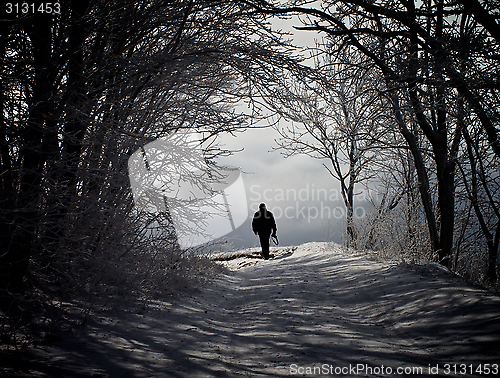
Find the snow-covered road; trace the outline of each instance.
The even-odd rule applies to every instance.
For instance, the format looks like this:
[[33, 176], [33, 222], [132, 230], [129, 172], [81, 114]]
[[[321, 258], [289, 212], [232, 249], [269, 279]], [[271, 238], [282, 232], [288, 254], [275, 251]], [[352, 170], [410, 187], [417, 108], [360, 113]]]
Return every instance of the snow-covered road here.
[[[204, 377], [377, 376], [492, 376], [500, 355], [500, 299], [492, 294], [466, 286], [436, 265], [419, 266], [382, 263], [363, 255], [345, 254], [338, 247], [322, 243], [308, 243], [279, 258], [268, 260], [232, 260], [232, 266], [250, 262], [247, 266], [220, 277], [196, 295], [183, 297], [171, 304], [161, 304], [144, 312], [138, 311], [103, 314], [89, 324], [89, 332], [79, 341], [64, 344], [60, 352], [45, 361], [59, 377], [69, 376], [72, 370], [82, 376], [123, 377]], [[485, 375], [485, 367], [491, 370]]]

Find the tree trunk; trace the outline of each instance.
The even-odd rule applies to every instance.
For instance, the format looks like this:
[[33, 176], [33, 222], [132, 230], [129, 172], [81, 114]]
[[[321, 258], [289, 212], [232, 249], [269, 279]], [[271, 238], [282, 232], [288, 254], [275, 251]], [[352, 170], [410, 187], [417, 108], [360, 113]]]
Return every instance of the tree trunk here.
[[85, 26], [82, 19], [89, 5], [89, 1], [71, 1], [71, 25], [69, 29], [67, 49], [68, 58], [67, 62], [68, 78], [64, 103], [67, 119], [63, 127], [62, 139], [60, 148], [56, 145], [52, 147], [59, 156], [60, 161], [55, 168], [56, 172], [51, 172], [50, 176], [54, 179], [53, 186], [58, 189], [48, 198], [47, 202], [50, 212], [47, 216], [47, 227], [44, 237], [44, 248], [49, 256], [54, 255], [60, 247], [61, 242], [64, 237], [66, 226], [65, 220], [76, 191], [78, 166], [80, 161], [80, 157], [85, 126], [82, 120], [82, 113], [86, 114], [83, 108], [87, 99], [85, 87], [83, 44], [85, 37]]
[[405, 124], [400, 110], [399, 101], [396, 93], [392, 92], [389, 94], [398, 126], [402, 135], [405, 139], [410, 149], [410, 151], [413, 157], [418, 179], [418, 187], [427, 222], [429, 233], [429, 238], [433, 252], [438, 251], [440, 247], [438, 229], [435, 215], [432, 207], [432, 203], [427, 172], [423, 158], [414, 136]]
[[[440, 248], [438, 251], [439, 262], [446, 267], [450, 261], [451, 253], [453, 246], [455, 205], [454, 196], [454, 165], [449, 163], [445, 152], [442, 150], [440, 156], [436, 156], [438, 188], [438, 205], [440, 216]], [[444, 150], [447, 146], [442, 146]]]
[[[16, 259], [15, 255], [11, 250], [11, 240], [14, 209], [15, 191], [15, 185], [13, 179], [11, 158], [9, 151], [9, 144], [8, 127], [5, 121], [5, 112], [0, 113], [0, 151], [1, 155], [0, 160], [0, 201], [1, 206], [0, 217], [0, 290], [4, 290], [9, 287], [10, 277], [10, 266]], [[0, 41], [0, 55], [2, 64], [4, 65], [7, 43], [10, 33], [10, 28], [4, 23], [0, 23], [1, 36]], [[0, 102], [3, 110], [6, 99], [4, 97], [4, 83], [0, 79]]]
[[25, 22], [32, 22], [26, 26], [33, 48], [33, 63], [35, 75], [33, 79], [33, 94], [30, 116], [21, 137], [22, 146], [19, 152], [23, 166], [21, 172], [17, 199], [15, 204], [16, 214], [12, 221], [7, 249], [3, 251], [0, 260], [2, 281], [0, 289], [10, 292], [23, 292], [26, 288], [23, 281], [32, 251], [32, 244], [36, 237], [37, 225], [41, 214], [38, 209], [40, 197], [43, 192], [41, 186], [44, 164], [44, 156], [42, 147], [45, 131], [44, 125], [46, 116], [49, 112], [49, 100], [52, 86], [49, 80], [48, 72], [51, 50], [51, 18], [45, 15], [38, 15]]
[[356, 175], [355, 171], [356, 167], [355, 146], [356, 142], [355, 142], [354, 137], [351, 141], [351, 147], [349, 155], [349, 182], [348, 186], [345, 200], [347, 209], [347, 236], [348, 240], [347, 243], [349, 247], [354, 246], [357, 237], [353, 221], [354, 205], [353, 207], [354, 193], [354, 188]]

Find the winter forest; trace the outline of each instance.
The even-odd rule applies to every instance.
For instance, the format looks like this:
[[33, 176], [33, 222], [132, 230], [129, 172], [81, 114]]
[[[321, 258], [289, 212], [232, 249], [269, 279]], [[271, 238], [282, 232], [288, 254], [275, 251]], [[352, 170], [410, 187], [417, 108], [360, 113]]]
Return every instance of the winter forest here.
[[[219, 144], [218, 137], [227, 133], [245, 139], [245, 129], [273, 127], [279, 135], [275, 145], [285, 156], [306, 155], [317, 160], [339, 185], [345, 211], [343, 250], [379, 253], [408, 264], [435, 263], [472, 284], [494, 291], [500, 286], [500, 2], [496, 0], [300, 0], [281, 1], [245, 0], [62, 0], [56, 3], [22, 2], [3, 3], [0, 24], [0, 98], [2, 109], [0, 132], [0, 330], [2, 347], [15, 348], [29, 344], [41, 334], [52, 335], [67, 322], [84, 326], [99, 299], [121, 295], [148, 301], [203, 285], [223, 269], [211, 256], [222, 248], [218, 242], [194, 248], [180, 248], [169, 211], [141, 212], [135, 206], [128, 169], [129, 157], [150, 142], [191, 130], [204, 136], [202, 175], [186, 178], [199, 187], [225, 179], [212, 174], [219, 167], [219, 158], [238, 153]], [[297, 48], [289, 34], [276, 26], [276, 19], [289, 24], [291, 29], [315, 34], [315, 45]], [[360, 188], [369, 188], [373, 195], [366, 217], [360, 219], [353, 215], [353, 205]]]

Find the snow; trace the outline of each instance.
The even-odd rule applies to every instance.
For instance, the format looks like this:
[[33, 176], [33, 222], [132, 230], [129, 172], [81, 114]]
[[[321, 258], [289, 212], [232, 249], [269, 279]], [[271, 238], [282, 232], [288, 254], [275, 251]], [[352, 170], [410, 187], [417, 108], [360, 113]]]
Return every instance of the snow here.
[[[453, 275], [433, 264], [422, 266], [381, 262], [367, 254], [347, 252], [337, 245], [326, 243], [309, 243], [296, 247], [271, 247], [271, 260], [258, 259], [258, 249], [249, 249], [215, 257], [231, 270], [196, 293], [181, 295], [173, 301], [157, 301], [149, 305], [104, 310], [91, 318], [84, 333], [52, 345], [41, 346], [36, 350], [25, 354], [27, 362], [16, 367], [20, 376], [89, 377], [238, 377], [351, 376], [354, 368], [364, 368], [356, 372], [362, 376], [388, 376], [388, 368], [395, 377], [399, 368], [422, 368], [422, 376], [434, 376], [429, 369], [437, 367], [442, 377], [447, 363], [472, 365], [475, 369], [479, 364], [498, 363], [500, 340], [500, 298], [488, 292], [467, 286]], [[468, 372], [460, 377], [476, 376]]]

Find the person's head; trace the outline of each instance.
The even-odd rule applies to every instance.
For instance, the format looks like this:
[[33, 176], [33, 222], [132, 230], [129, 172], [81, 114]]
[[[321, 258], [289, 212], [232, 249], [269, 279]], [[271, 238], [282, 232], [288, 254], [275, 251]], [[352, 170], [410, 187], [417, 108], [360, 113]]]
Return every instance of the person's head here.
[[266, 210], [266, 205], [263, 203], [262, 202], [259, 206], [259, 210], [264, 211]]

